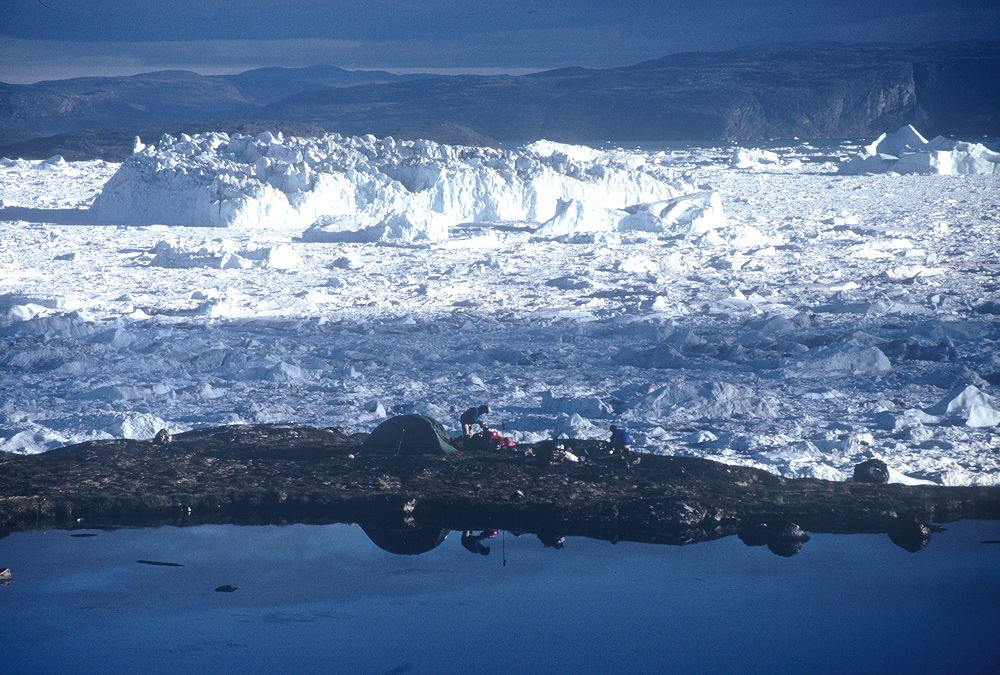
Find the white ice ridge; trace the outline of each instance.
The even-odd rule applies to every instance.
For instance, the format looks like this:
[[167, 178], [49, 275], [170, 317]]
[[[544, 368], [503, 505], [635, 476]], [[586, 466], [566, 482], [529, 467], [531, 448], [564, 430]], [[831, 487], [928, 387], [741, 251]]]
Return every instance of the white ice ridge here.
[[1000, 174], [1000, 153], [993, 152], [981, 144], [952, 140], [940, 136], [928, 141], [912, 126], [906, 126], [891, 134], [882, 134], [861, 152], [840, 167], [838, 173], [852, 175], [892, 172], [902, 174], [926, 174], [941, 175], [982, 174], [991, 175]]
[[149, 224], [260, 228], [304, 228], [315, 223], [320, 231], [310, 237], [321, 240], [324, 229], [335, 239], [361, 241], [384, 238], [447, 239], [448, 227], [461, 223], [516, 221], [541, 223], [556, 217], [567, 202], [585, 203], [590, 214], [672, 199], [694, 189], [677, 180], [664, 168], [635, 161], [635, 154], [625, 157], [543, 142], [516, 151], [440, 145], [429, 141], [397, 141], [391, 138], [327, 136], [320, 138], [286, 137], [264, 133], [255, 137], [210, 133], [176, 138], [164, 135], [156, 145], [144, 146], [123, 164], [93, 203], [92, 212], [98, 223]]

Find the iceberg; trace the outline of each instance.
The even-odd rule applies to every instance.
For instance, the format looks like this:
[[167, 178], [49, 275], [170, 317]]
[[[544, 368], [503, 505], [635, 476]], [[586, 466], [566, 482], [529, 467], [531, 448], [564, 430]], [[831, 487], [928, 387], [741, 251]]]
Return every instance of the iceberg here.
[[[343, 239], [369, 241], [390, 238], [439, 240], [447, 237], [442, 228], [469, 222], [526, 221], [544, 223], [564, 213], [567, 203], [585, 203], [588, 211], [621, 209], [629, 205], [670, 200], [689, 190], [685, 185], [669, 179], [662, 170], [584, 148], [541, 143], [518, 150], [446, 146], [427, 141], [401, 141], [330, 134], [320, 138], [298, 138], [264, 133], [255, 137], [220, 133], [162, 137], [157, 144], [145, 146], [125, 161], [103, 187], [90, 209], [97, 223], [141, 225], [156, 224], [240, 228], [318, 228]], [[344, 226], [344, 219], [354, 220], [356, 226]]]
[[838, 174], [855, 175], [870, 173], [929, 174], [936, 175], [984, 174], [991, 175], [1000, 173], [1000, 155], [981, 144], [953, 140], [938, 136], [928, 142], [913, 126], [909, 125], [892, 134], [882, 134], [874, 141], [865, 147], [863, 151], [839, 167]]
[[964, 419], [966, 426], [977, 428], [988, 428], [997, 426], [1000, 422], [1000, 410], [997, 406], [993, 397], [985, 393], [975, 386], [971, 385], [959, 386], [955, 388], [936, 404], [925, 411], [931, 415]]

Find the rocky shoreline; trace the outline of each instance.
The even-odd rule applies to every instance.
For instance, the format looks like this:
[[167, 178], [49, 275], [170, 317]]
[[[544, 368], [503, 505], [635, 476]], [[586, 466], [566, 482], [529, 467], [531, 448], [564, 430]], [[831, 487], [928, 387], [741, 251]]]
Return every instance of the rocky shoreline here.
[[355, 523], [383, 531], [500, 529], [549, 537], [582, 536], [612, 541], [688, 544], [737, 534], [749, 545], [764, 544], [793, 553], [810, 532], [887, 533], [899, 545], [914, 551], [926, 544], [932, 524], [968, 519], [1000, 520], [1000, 487], [915, 486], [782, 478], [764, 471], [694, 458], [639, 454], [631, 463], [605, 453], [602, 441], [563, 441], [572, 453], [591, 452], [588, 462], [525, 462], [525, 449], [547, 458], [546, 444], [510, 449], [463, 449], [458, 453], [434, 455], [379, 451], [363, 445], [368, 435], [296, 425], [249, 425], [212, 428], [146, 440], [93, 441], [34, 455], [0, 455], [0, 536], [24, 529], [55, 528], [70, 529], [209, 524]]

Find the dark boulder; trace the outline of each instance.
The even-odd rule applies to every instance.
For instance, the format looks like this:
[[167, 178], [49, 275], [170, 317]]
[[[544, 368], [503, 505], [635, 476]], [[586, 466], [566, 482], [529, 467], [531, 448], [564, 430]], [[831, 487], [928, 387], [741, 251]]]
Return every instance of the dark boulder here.
[[855, 466], [853, 477], [854, 482], [861, 483], [884, 484], [889, 483], [889, 472], [887, 464], [883, 461], [878, 459], [869, 459]]

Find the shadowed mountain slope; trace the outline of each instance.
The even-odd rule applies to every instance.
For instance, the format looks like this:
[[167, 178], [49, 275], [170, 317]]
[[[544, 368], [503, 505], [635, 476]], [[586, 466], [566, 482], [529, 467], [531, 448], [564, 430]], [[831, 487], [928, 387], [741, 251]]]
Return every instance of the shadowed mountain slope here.
[[67, 137], [44, 146], [10, 147], [31, 135], [45, 136], [126, 128], [147, 140], [157, 134], [142, 127], [212, 120], [274, 120], [338, 133], [387, 135], [402, 130], [467, 129], [454, 139], [485, 137], [509, 142], [545, 139], [567, 142], [690, 140], [749, 140], [775, 138], [867, 138], [911, 123], [926, 134], [963, 137], [1000, 136], [1000, 43], [918, 46], [869, 45], [829, 48], [789, 48], [679, 54], [622, 68], [602, 69], [567, 68], [522, 76], [398, 76], [378, 71], [360, 72], [325, 66], [298, 69], [264, 68], [227, 76], [204, 76], [181, 70], [111, 78], [82, 78], [25, 85], [0, 84], [0, 156], [72, 155], [71, 149], [111, 143]]
[[911, 123], [933, 134], [1000, 134], [1000, 97], [996, 96], [1000, 73], [1000, 50], [995, 46], [951, 46], [917, 48], [872, 46], [851, 48], [769, 50], [676, 55], [623, 68], [599, 70], [569, 69], [518, 77], [438, 77], [409, 82], [302, 93], [266, 107], [262, 114], [275, 119], [306, 121], [345, 133], [384, 133], [403, 125], [451, 121], [503, 140], [532, 140], [540, 138], [569, 142], [604, 140], [738, 140], [772, 138], [867, 137]]

